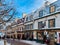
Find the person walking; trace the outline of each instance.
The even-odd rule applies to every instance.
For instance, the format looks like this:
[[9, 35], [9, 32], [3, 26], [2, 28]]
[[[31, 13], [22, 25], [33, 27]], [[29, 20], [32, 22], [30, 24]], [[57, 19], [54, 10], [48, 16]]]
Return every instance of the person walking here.
[[54, 41], [55, 45], [59, 45], [57, 43], [57, 37], [55, 37], [55, 43]]

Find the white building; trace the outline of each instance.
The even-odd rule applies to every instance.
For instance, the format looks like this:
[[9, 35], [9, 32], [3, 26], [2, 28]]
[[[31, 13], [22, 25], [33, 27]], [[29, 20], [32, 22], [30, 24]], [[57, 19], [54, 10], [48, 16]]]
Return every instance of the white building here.
[[54, 40], [56, 36], [58, 40], [58, 43], [60, 43], [60, 39], [59, 41], [60, 37], [60, 7], [59, 3], [60, 5], [60, 0], [57, 0], [57, 1], [48, 5], [46, 5], [42, 7], [39, 9], [38, 9], [34, 12], [30, 14], [29, 13], [27, 17], [26, 15], [25, 25], [24, 23], [25, 27], [25, 31], [26, 29], [29, 33], [30, 31], [34, 33], [33, 34], [34, 40], [39, 39], [45, 35], [44, 31], [45, 32], [47, 32], [47, 33], [46, 37], [49, 33], [50, 38]]

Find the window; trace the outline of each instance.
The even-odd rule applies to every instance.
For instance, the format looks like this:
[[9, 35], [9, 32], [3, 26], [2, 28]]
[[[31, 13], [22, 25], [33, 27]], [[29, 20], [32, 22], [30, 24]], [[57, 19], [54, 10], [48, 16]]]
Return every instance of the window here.
[[31, 15], [30, 18], [31, 21], [33, 19], [33, 15]]
[[43, 28], [44, 28], [45, 24], [44, 26], [43, 21], [39, 22], [38, 23], [38, 29]]
[[25, 29], [27, 30], [27, 29], [31, 30], [29, 29], [33, 29], [33, 24], [27, 24], [29, 25], [25, 25]]
[[55, 27], [55, 19], [51, 19], [50, 21], [49, 19], [49, 25], [48, 23], [49, 29], [51, 27]]
[[43, 15], [43, 10], [39, 11], [39, 17], [42, 17]]
[[26, 17], [26, 21], [28, 21], [28, 17]]
[[37, 32], [37, 38], [38, 40], [42, 40], [44, 36], [44, 32], [39, 33], [41, 32]]
[[33, 24], [30, 24], [30, 29], [33, 29]]
[[21, 26], [22, 30], [24, 30], [23, 26], [22, 28]]
[[26, 30], [29, 29], [29, 25], [25, 25], [25, 28]]
[[18, 30], [21, 30], [21, 26], [20, 29]]
[[56, 12], [55, 11], [55, 6], [51, 6], [50, 9], [50, 13]]

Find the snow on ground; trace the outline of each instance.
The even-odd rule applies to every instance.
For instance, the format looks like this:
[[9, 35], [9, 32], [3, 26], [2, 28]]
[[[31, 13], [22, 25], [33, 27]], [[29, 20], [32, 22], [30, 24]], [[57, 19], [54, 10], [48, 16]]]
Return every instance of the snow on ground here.
[[[20, 41], [26, 43], [33, 45], [47, 45], [45, 44], [38, 43], [34, 41], [22, 40], [17, 40], [15, 41]], [[0, 40], [0, 45], [4, 45], [4, 40]], [[11, 44], [7, 43], [5, 44], [9, 45]]]
[[19, 41], [26, 43], [33, 45], [47, 45], [45, 44], [38, 43], [34, 41], [33, 41], [21, 40]]
[[[4, 40], [0, 40], [0, 45], [4, 45]], [[5, 44], [9, 45], [11, 44], [7, 43]]]
[[0, 45], [4, 45], [4, 41], [2, 40], [0, 40]]

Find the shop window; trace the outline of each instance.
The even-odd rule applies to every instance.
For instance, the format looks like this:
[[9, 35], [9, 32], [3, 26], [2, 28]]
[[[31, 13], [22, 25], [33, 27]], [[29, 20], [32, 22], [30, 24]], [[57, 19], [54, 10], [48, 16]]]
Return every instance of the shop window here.
[[55, 38], [57, 38], [57, 32], [55, 32]]
[[38, 40], [43, 40], [44, 34], [44, 32], [38, 32], [37, 35], [38, 33], [37, 37], [38, 35]]
[[55, 19], [51, 19], [50, 21], [49, 19], [49, 25], [48, 23], [49, 28], [54, 27], [55, 27]]
[[51, 6], [50, 9], [50, 13], [56, 12], [55, 11], [55, 6]]

